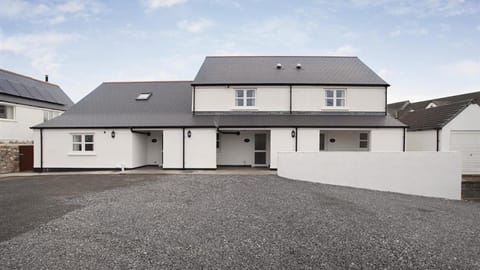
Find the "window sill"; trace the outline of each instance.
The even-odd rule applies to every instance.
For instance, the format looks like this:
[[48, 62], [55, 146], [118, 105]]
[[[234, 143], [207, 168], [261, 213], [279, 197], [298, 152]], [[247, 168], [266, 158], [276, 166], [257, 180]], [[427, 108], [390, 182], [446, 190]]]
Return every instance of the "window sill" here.
[[244, 106], [246, 107], [235, 107], [231, 110], [238, 111], [257, 111], [259, 110], [258, 107], [250, 107]]
[[0, 118], [0, 121], [11, 122], [17, 122], [16, 119], [10, 119]]
[[86, 152], [80, 151], [78, 152], [72, 152], [68, 153], [68, 156], [96, 156], [96, 152]]
[[320, 110], [324, 111], [349, 111], [349, 108], [347, 107], [325, 107]]

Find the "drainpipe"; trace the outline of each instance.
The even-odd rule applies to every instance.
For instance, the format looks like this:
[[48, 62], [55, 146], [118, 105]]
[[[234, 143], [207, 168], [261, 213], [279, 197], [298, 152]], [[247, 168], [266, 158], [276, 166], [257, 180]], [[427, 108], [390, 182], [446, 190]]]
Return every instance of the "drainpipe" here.
[[436, 151], [439, 152], [440, 148], [440, 143], [439, 145], [440, 141], [439, 134], [440, 133], [440, 129], [437, 128], [436, 131]]
[[197, 87], [193, 86], [193, 93], [192, 108], [192, 112], [194, 116], [195, 114], [195, 102], [196, 104], [195, 100], [196, 88]]
[[183, 148], [182, 146], [183, 150], [183, 155], [182, 153], [183, 158], [182, 165], [182, 169], [185, 169], [185, 128], [183, 128]]
[[403, 152], [406, 152], [406, 128], [403, 128]]
[[43, 172], [43, 129], [40, 129], [40, 172]]
[[290, 100], [289, 107], [289, 111], [291, 115], [292, 113], [292, 85], [289, 86], [289, 92], [290, 98], [289, 102]]

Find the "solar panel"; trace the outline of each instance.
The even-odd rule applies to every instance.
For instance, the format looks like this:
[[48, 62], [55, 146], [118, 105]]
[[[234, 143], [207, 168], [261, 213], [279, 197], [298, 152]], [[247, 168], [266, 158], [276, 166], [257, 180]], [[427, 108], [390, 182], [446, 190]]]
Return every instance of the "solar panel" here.
[[15, 82], [3, 79], [0, 79], [0, 93], [3, 93], [16, 96], [32, 99], [54, 103], [62, 104], [62, 101], [52, 95], [49, 90], [44, 87], [40, 88], [32, 85], [27, 85], [17, 82]]

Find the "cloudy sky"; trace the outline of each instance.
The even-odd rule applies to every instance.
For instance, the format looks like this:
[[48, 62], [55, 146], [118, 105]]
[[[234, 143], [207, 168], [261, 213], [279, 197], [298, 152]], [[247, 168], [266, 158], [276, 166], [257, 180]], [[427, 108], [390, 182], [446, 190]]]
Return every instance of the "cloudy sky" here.
[[237, 0], [140, 0], [122, 1], [78, 0], [54, 1], [0, 0], [0, 68], [6, 69], [41, 79], [47, 73], [51, 82], [59, 84], [75, 102], [79, 100], [103, 81], [192, 79], [206, 55], [356, 55], [393, 86], [389, 87], [389, 103], [406, 99], [416, 100], [480, 90], [480, 0], [347, 0], [343, 1]]

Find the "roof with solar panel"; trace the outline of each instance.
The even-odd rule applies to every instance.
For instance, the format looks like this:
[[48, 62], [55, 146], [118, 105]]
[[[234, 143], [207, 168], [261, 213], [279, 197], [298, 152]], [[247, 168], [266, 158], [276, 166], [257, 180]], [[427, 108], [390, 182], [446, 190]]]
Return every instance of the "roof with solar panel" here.
[[6, 70], [0, 68], [0, 101], [8, 102], [51, 109], [62, 110], [66, 110], [73, 105], [72, 101], [58, 85], [39, 80], [19, 74]]

